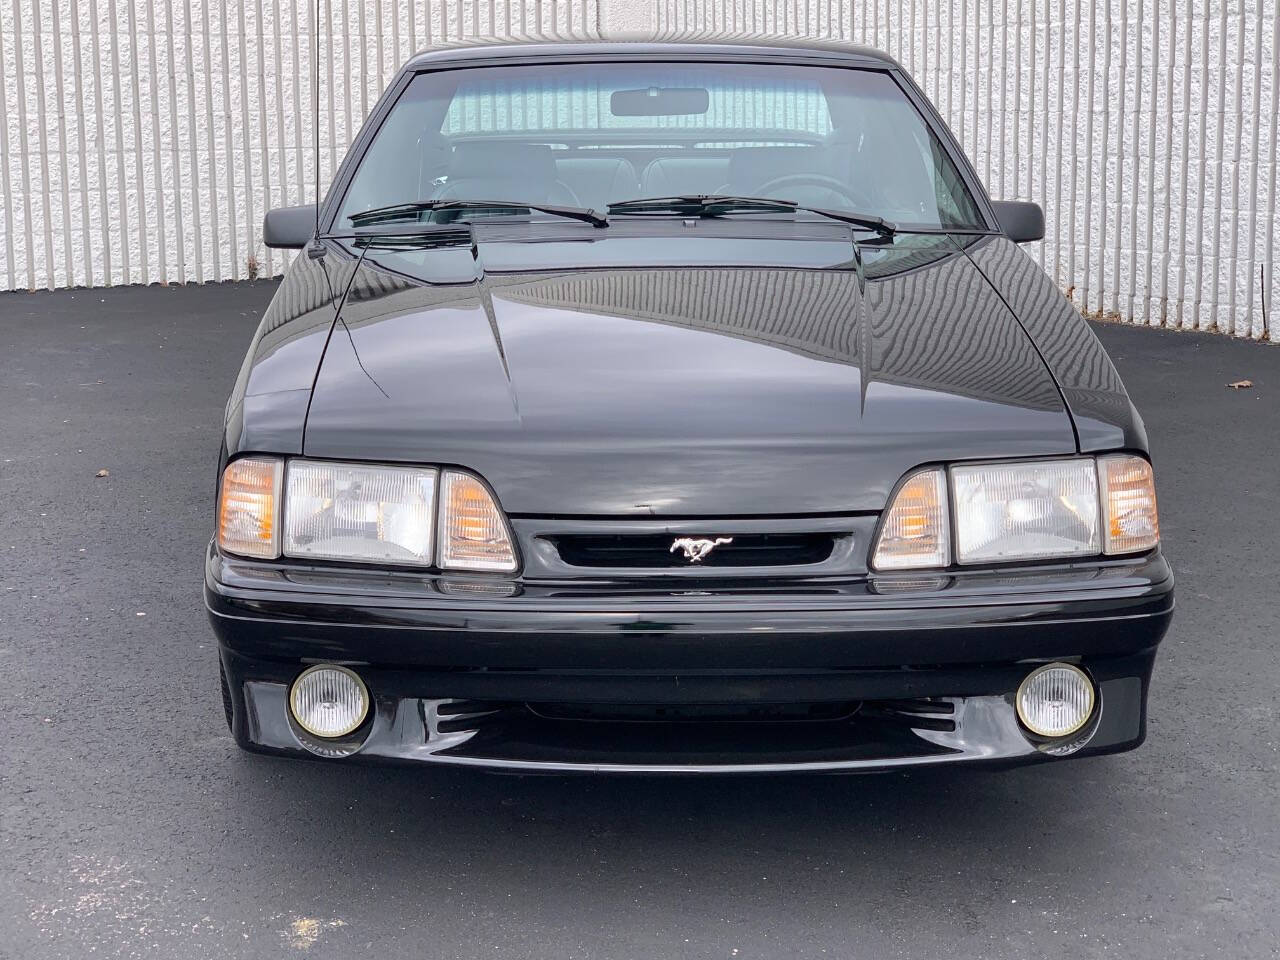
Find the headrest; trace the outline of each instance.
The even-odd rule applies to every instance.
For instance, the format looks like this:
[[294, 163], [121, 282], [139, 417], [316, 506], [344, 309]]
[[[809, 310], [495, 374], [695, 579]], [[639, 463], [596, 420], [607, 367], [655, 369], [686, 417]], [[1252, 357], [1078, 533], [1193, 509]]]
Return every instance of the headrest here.
[[556, 179], [555, 163], [550, 145], [515, 143], [500, 141], [464, 141], [455, 145], [451, 165], [451, 180], [474, 179], [527, 180], [538, 182], [550, 182]]

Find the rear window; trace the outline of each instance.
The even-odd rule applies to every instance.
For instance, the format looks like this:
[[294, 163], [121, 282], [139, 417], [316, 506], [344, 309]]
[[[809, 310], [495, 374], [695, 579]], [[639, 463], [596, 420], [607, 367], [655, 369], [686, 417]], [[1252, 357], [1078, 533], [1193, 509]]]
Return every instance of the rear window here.
[[[746, 75], [721, 67], [666, 67], [659, 78], [652, 66], [605, 71], [593, 70], [582, 76], [559, 79], [550, 75], [533, 84], [529, 76], [507, 77], [502, 69], [463, 78], [443, 120], [442, 132], [451, 136], [520, 131], [531, 132], [640, 131], [751, 130], [827, 137], [833, 129], [827, 101], [815, 77], [798, 74], [771, 76], [761, 71]], [[614, 94], [634, 92], [650, 96], [660, 111], [667, 90], [700, 90], [706, 93], [706, 112], [617, 116], [612, 110]]]

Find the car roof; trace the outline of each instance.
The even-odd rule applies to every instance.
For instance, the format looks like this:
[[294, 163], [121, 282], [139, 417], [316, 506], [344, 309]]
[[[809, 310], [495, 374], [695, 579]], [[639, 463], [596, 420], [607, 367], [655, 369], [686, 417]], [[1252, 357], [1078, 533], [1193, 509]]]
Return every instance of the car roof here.
[[412, 71], [439, 65], [466, 62], [516, 61], [526, 63], [541, 60], [591, 60], [609, 61], [666, 57], [705, 60], [721, 57], [733, 60], [813, 60], [885, 68], [897, 68], [899, 64], [886, 54], [869, 47], [833, 40], [799, 39], [743, 35], [709, 40], [697, 38], [657, 41], [574, 41], [462, 39], [434, 46], [412, 56], [402, 69]]

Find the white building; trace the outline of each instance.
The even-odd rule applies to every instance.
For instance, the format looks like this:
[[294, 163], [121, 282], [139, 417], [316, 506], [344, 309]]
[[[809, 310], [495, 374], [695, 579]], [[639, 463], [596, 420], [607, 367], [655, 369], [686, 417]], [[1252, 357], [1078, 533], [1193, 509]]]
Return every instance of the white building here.
[[[753, 34], [842, 38], [887, 50], [912, 73], [964, 143], [993, 197], [1035, 199], [1046, 209], [1048, 235], [1037, 255], [1084, 311], [1145, 324], [1221, 331], [1280, 342], [1276, 220], [1280, 14], [1271, 0], [1169, 0], [432, 0], [321, 0], [321, 174], [327, 179], [377, 96], [409, 53], [445, 40], [474, 35], [571, 39], [628, 36], [678, 37]], [[280, 273], [286, 260], [260, 243], [261, 215], [270, 207], [309, 201], [313, 192], [313, 0], [16, 0], [0, 7], [0, 245], [0, 289], [216, 281]]]

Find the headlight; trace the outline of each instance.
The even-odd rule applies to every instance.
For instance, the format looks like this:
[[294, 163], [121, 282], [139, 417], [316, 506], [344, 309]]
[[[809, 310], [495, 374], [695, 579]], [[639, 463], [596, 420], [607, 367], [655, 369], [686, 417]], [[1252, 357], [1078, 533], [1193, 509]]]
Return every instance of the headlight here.
[[434, 497], [438, 471], [431, 468], [365, 465], [291, 459], [286, 468], [283, 554], [293, 557], [428, 566], [433, 563]]
[[1093, 459], [1076, 458], [1064, 460], [952, 467], [956, 529], [956, 561], [962, 564], [1094, 555], [1101, 552], [1097, 471]]
[[229, 553], [264, 559], [287, 557], [443, 568], [456, 571], [515, 572], [519, 567], [507, 519], [486, 484], [478, 476], [459, 470], [426, 466], [381, 465], [248, 456], [230, 463], [225, 470], [219, 496], [217, 540], [220, 548]]
[[923, 469], [906, 477], [885, 512], [870, 564], [876, 570], [939, 568], [952, 564], [980, 564], [1146, 552], [1159, 544], [1159, 526], [1151, 465], [1145, 459], [1127, 453], [1097, 457], [1081, 457], [1014, 463], [968, 464]]

